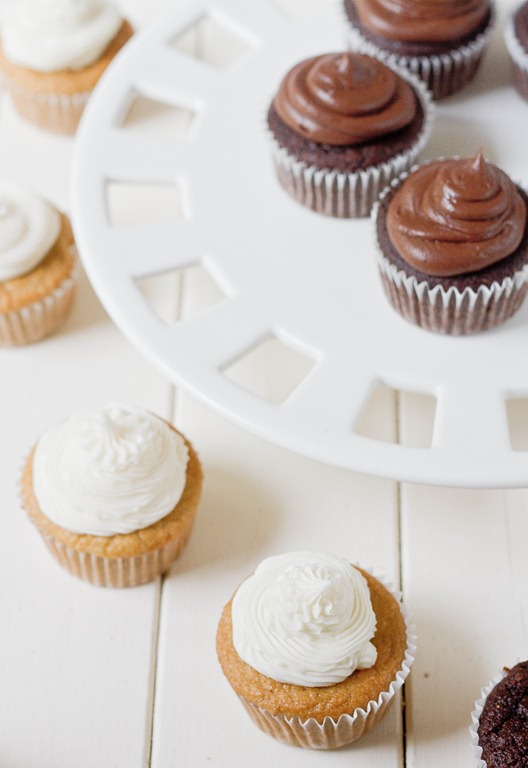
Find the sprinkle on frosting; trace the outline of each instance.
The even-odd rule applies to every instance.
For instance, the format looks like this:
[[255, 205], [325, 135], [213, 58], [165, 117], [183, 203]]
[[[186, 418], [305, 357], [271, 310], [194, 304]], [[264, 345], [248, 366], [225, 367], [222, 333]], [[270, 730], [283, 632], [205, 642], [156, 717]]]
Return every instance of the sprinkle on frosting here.
[[37, 195], [24, 187], [10, 183], [0, 183], [0, 280], [4, 281], [19, 277], [29, 272], [39, 264], [57, 241], [61, 226], [61, 218], [57, 210]]
[[484, 21], [490, 10], [489, 2], [485, 0], [354, 0], [358, 15], [362, 24], [376, 34], [388, 39], [411, 42], [445, 42], [458, 39], [470, 34]]
[[513, 253], [521, 242], [525, 229], [527, 212], [524, 200], [514, 184], [502, 170], [484, 160], [481, 151], [473, 158], [445, 159], [426, 164], [411, 174], [399, 187], [390, 203], [387, 215], [387, 228], [390, 239], [403, 259], [418, 271], [435, 276], [452, 276], [477, 271], [498, 262]]
[[362, 54], [346, 52], [317, 56], [299, 63], [284, 78], [274, 101], [274, 106], [282, 120], [293, 130], [310, 140], [335, 146], [356, 145], [394, 132], [411, 123], [416, 111], [416, 97], [410, 85], [380, 61]]
[[123, 19], [113, 0], [14, 0], [8, 9], [2, 31], [2, 44], [6, 58], [13, 63], [41, 72], [50, 72], [66, 70], [77, 70], [87, 66], [99, 59], [121, 26]]
[[130, 533], [153, 524], [171, 512], [177, 504], [185, 487], [188, 450], [183, 437], [160, 418], [138, 407], [116, 403], [111, 403], [98, 410], [78, 413], [43, 434], [36, 447], [33, 459], [33, 480], [35, 496], [42, 512], [53, 522], [71, 532], [101, 536]]
[[357, 670], [371, 667], [376, 662], [377, 652], [371, 641], [376, 631], [376, 619], [372, 606], [368, 586], [362, 574], [345, 560], [323, 553], [295, 552], [265, 559], [240, 587], [232, 600], [233, 644], [240, 658], [259, 672], [279, 682], [305, 686], [321, 687], [341, 682]]

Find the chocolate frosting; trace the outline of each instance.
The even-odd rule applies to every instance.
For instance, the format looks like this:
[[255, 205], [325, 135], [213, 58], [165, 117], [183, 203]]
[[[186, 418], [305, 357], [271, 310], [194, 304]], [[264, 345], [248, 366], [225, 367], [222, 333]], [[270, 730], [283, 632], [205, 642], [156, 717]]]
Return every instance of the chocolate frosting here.
[[416, 112], [416, 97], [410, 85], [379, 61], [363, 54], [346, 52], [317, 56], [299, 63], [284, 78], [273, 103], [278, 115], [290, 128], [309, 140], [335, 146], [356, 145], [399, 130], [412, 121]]
[[361, 23], [376, 34], [389, 39], [404, 41], [425, 41], [432, 42], [447, 41], [463, 37], [478, 27], [489, 13], [490, 8], [488, 0], [355, 0], [356, 9]]
[[410, 265], [421, 272], [435, 276], [452, 276], [477, 271], [498, 262], [515, 251], [522, 239], [526, 224], [526, 205], [515, 186], [503, 171], [484, 160], [480, 151], [475, 158], [449, 159], [436, 161], [420, 167], [406, 179], [396, 191], [388, 209], [387, 228], [390, 239], [400, 255]]

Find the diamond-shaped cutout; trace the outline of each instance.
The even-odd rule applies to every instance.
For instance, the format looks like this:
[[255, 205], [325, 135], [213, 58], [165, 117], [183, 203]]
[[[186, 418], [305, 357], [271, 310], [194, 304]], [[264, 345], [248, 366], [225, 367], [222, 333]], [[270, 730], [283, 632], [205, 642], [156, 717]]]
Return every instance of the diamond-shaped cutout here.
[[170, 104], [136, 93], [132, 98], [121, 122], [122, 128], [147, 135], [173, 139], [177, 138], [182, 139], [189, 135], [193, 127], [197, 115], [195, 111], [183, 106]]
[[171, 45], [181, 52], [205, 62], [211, 66], [222, 69], [226, 69], [232, 66], [253, 47], [250, 37], [243, 32], [238, 25], [223, 17], [218, 17], [211, 11], [201, 17], [171, 41]]
[[506, 409], [509, 433], [511, 447], [515, 451], [528, 451], [528, 398], [512, 398], [506, 400]]
[[146, 276], [136, 279], [136, 283], [150, 307], [163, 322], [171, 324], [198, 314], [225, 299], [226, 295], [204, 264], [195, 263], [158, 274]]
[[301, 21], [307, 18], [327, 13], [331, 9], [337, 11], [339, 0], [270, 0], [275, 5], [287, 16], [297, 21]]
[[115, 226], [158, 224], [173, 221], [187, 217], [187, 207], [183, 187], [178, 184], [149, 184], [115, 181], [108, 181], [106, 187], [107, 211], [110, 223]]
[[413, 393], [392, 388], [383, 382], [377, 381], [370, 391], [361, 413], [353, 429], [354, 433], [376, 440], [417, 448], [431, 448], [436, 406], [436, 398], [428, 394], [420, 393]]
[[281, 405], [302, 382], [309, 374], [315, 365], [315, 360], [298, 349], [282, 341], [275, 336], [270, 335], [227, 366], [223, 369], [223, 373], [231, 380], [246, 390], [275, 405]]

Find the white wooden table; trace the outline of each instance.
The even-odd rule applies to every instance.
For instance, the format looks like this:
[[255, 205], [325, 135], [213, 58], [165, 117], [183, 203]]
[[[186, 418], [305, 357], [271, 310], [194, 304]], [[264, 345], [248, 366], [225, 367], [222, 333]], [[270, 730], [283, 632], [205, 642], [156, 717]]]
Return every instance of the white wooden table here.
[[[528, 557], [528, 494], [526, 490], [495, 491], [437, 488], [404, 484], [326, 466], [275, 447], [226, 422], [173, 387], [137, 353], [104, 313], [87, 280], [82, 278], [75, 311], [59, 334], [37, 345], [0, 353], [0, 704], [0, 768], [155, 768], [295, 766], [414, 766], [418, 768], [459, 768], [472, 765], [468, 729], [473, 703], [483, 685], [503, 666], [526, 656], [528, 636]], [[222, 676], [215, 655], [215, 629], [222, 606], [241, 579], [265, 556], [295, 549], [327, 550], [373, 568], [399, 584], [416, 620], [419, 644], [416, 661], [405, 689], [405, 709], [400, 699], [380, 726], [352, 748], [324, 754], [289, 748], [267, 737], [253, 726]], [[206, 477], [203, 497], [190, 545], [164, 580], [125, 591], [98, 589], [74, 579], [56, 565], [20, 508], [17, 483], [25, 455], [42, 430], [80, 408], [93, 406], [112, 399], [133, 401], [173, 420], [188, 434], [201, 455]], [[44, 134], [21, 122], [3, 95], [0, 107], [0, 176], [28, 183], [63, 209], [69, 210], [68, 185], [73, 140]], [[430, 415], [427, 402], [382, 391], [370, 412], [367, 428], [383, 438], [419, 441]], [[139, 27], [166, 4], [163, 0], [121, 0], [126, 14]], [[200, 285], [180, 291], [177, 311], [184, 312], [200, 297]], [[516, 410], [518, 425], [526, 418], [527, 408]], [[488, 65], [479, 77], [493, 77]]]

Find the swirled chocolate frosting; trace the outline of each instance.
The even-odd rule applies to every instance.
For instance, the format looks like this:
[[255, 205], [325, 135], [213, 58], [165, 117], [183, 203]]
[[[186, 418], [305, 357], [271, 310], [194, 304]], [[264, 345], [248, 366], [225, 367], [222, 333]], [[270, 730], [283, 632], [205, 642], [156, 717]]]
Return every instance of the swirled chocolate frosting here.
[[399, 187], [390, 203], [387, 214], [387, 230], [392, 243], [405, 261], [420, 272], [436, 276], [454, 276], [480, 270], [503, 259], [514, 252], [522, 240], [526, 224], [526, 204], [513, 183], [504, 172], [484, 160], [480, 152], [473, 158], [439, 160], [423, 166], [410, 175]]
[[381, 62], [365, 55], [347, 52], [322, 55], [304, 61], [295, 66], [285, 77], [274, 100], [274, 106], [281, 119], [293, 130], [307, 139], [320, 143], [336, 146], [357, 145], [394, 132], [411, 123], [416, 111], [416, 97], [410, 85]]
[[464, 37], [477, 28], [489, 13], [490, 8], [488, 0], [355, 0], [356, 9], [361, 23], [373, 32], [388, 39], [403, 41], [423, 41], [434, 42], [447, 41]]

